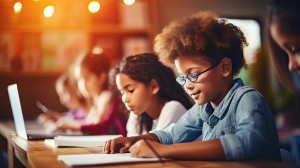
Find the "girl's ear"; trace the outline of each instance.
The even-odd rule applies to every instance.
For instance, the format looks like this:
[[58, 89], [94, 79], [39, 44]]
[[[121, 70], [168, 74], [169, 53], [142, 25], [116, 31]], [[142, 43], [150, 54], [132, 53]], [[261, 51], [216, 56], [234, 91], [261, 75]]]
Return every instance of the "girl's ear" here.
[[221, 68], [222, 74], [223, 77], [227, 77], [232, 74], [232, 63], [231, 61], [228, 57], [224, 57], [226, 58], [223, 58], [220, 64], [221, 64]]
[[156, 80], [154, 79], [152, 79], [149, 86], [150, 86], [152, 90], [152, 94], [154, 94], [159, 93], [157, 92], [161, 89], [160, 88]]

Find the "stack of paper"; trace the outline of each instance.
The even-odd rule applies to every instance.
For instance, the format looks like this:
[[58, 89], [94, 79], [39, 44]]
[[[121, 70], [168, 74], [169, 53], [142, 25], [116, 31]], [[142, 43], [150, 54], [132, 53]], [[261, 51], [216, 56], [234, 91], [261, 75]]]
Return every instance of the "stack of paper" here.
[[157, 158], [138, 158], [129, 156], [132, 154], [128, 153], [124, 153], [126, 154], [86, 154], [66, 155], [58, 155], [58, 160], [61, 161], [67, 165], [71, 167], [74, 166], [78, 166], [97, 165], [107, 164], [126, 163], [145, 162], [157, 162], [160, 160]]
[[53, 139], [47, 139], [44, 141], [46, 145], [57, 147], [91, 147], [104, 146], [106, 141], [117, 137], [119, 137], [122, 135], [100, 135], [98, 136], [58, 136]]

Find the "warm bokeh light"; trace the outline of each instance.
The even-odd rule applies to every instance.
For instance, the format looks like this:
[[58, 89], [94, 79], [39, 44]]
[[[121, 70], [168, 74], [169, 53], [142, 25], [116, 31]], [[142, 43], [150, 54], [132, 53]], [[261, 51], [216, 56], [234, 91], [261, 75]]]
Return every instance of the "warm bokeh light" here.
[[92, 50], [92, 53], [95, 54], [99, 54], [103, 53], [103, 48], [99, 46], [95, 46]]
[[135, 3], [135, 0], [123, 0], [123, 2], [127, 5], [131, 5]]
[[14, 5], [14, 12], [17, 14], [21, 12], [22, 8], [22, 3], [20, 2], [16, 2]]
[[100, 3], [97, 1], [94, 1], [90, 2], [88, 6], [88, 10], [92, 13], [95, 13], [99, 11], [100, 9]]
[[52, 17], [54, 13], [54, 7], [52, 6], [47, 6], [44, 10], [44, 16], [50, 18], [48, 17]]

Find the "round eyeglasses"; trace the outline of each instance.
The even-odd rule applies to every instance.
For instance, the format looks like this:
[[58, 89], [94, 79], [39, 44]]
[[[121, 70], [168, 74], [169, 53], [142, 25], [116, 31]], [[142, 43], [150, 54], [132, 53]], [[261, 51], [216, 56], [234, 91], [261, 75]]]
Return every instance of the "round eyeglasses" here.
[[219, 63], [220, 62], [217, 62], [207, 69], [199, 73], [191, 73], [186, 76], [182, 76], [182, 75], [177, 76], [176, 81], [181, 85], [185, 85], [186, 83], [186, 79], [190, 79], [188, 80], [194, 83], [197, 81], [199, 76], [204, 73], [216, 67]]

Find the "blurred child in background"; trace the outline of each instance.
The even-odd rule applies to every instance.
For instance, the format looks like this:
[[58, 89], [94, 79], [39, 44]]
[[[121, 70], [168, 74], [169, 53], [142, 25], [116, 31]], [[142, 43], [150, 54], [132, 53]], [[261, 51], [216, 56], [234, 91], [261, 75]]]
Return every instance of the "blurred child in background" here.
[[273, 71], [275, 72], [276, 76], [282, 87], [276, 90], [276, 94], [280, 94], [276, 98], [276, 104], [279, 104], [280, 108], [280, 113], [277, 114], [277, 127], [280, 134], [280, 141], [282, 146], [290, 147], [290, 143], [289, 139], [291, 135], [300, 134], [300, 9], [299, 11], [300, 4], [300, 0], [269, 0], [268, 15], [267, 21], [269, 42], [270, 55]]
[[37, 101], [36, 103], [37, 107], [41, 109], [44, 113], [43, 113], [38, 117], [38, 121], [39, 121], [45, 124], [48, 123], [55, 122], [60, 119], [60, 118], [65, 117], [81, 121], [84, 121], [88, 110], [89, 110], [89, 103], [78, 91], [77, 84], [72, 81], [69, 73], [64, 73], [56, 80], [55, 87], [58, 96], [61, 104], [67, 108], [69, 110], [66, 112], [58, 112], [48, 108], [44, 106], [41, 102]]
[[300, 94], [300, 11], [299, 13], [300, 1], [298, 0], [291, 0], [287, 1], [283, 0], [270, 0], [268, 8], [268, 20], [269, 40], [270, 54], [274, 69], [276, 73], [277, 77], [282, 85], [287, 88], [298, 92]]
[[108, 73], [110, 69], [110, 61], [108, 57], [103, 53], [97, 54], [92, 53], [88, 53], [82, 58], [78, 58], [79, 61], [76, 64], [74, 68], [75, 78], [77, 78], [78, 87], [82, 95], [87, 99], [91, 100], [91, 106], [86, 116], [84, 124], [80, 121], [67, 118], [61, 118], [57, 123], [58, 128], [62, 130], [79, 130], [85, 133], [90, 134], [119, 134], [126, 135], [126, 130], [125, 126], [127, 121], [127, 117], [121, 107], [122, 104], [120, 100], [113, 91], [108, 89]]

